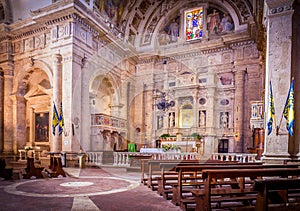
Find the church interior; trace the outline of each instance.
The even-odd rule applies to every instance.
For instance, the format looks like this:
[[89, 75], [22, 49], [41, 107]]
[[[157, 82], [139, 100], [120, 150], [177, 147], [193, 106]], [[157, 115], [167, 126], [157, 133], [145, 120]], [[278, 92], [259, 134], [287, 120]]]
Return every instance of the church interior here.
[[18, 163], [31, 157], [42, 166], [53, 165], [53, 155], [60, 155], [64, 166], [78, 166], [83, 169], [86, 164], [124, 166], [141, 165], [142, 157], [152, 156], [156, 159], [188, 159], [254, 162], [269, 164], [300, 164], [300, 123], [298, 118], [300, 106], [296, 103], [300, 95], [298, 88], [300, 84], [299, 55], [300, 40], [297, 35], [300, 31], [300, 0], [294, 0], [77, 0], [0, 0], [0, 157], [12, 162]]

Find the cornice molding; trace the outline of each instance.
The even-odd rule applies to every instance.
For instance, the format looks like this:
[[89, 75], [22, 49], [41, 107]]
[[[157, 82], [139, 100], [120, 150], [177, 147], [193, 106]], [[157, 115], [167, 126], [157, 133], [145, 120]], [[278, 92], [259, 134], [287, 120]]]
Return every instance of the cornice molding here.
[[199, 49], [199, 51], [195, 52], [184, 53], [179, 55], [174, 56], [170, 55], [161, 56], [155, 55], [144, 58], [139, 60], [138, 64], [142, 64], [153, 63], [162, 62], [164, 59], [168, 61], [179, 60], [187, 58], [200, 57], [198, 56], [222, 52], [230, 52], [236, 48], [239, 47], [243, 47], [255, 44], [257, 44], [253, 41], [245, 41], [241, 42], [237, 42], [232, 44], [228, 47], [214, 48], [206, 50], [203, 50]]
[[255, 44], [255, 41], [251, 40], [247, 41], [245, 41], [233, 43], [230, 45], [230, 48], [242, 47], [245, 46]]
[[12, 35], [12, 39], [15, 40], [31, 36], [31, 35], [42, 32], [50, 32], [47, 27], [43, 27], [39, 28], [33, 29], [23, 33], [16, 35]]
[[63, 21], [71, 19], [73, 16], [74, 18], [73, 14], [67, 14], [69, 15], [62, 16], [55, 19], [53, 19], [49, 21], [45, 22], [46, 27], [47, 26], [50, 26], [58, 23]]

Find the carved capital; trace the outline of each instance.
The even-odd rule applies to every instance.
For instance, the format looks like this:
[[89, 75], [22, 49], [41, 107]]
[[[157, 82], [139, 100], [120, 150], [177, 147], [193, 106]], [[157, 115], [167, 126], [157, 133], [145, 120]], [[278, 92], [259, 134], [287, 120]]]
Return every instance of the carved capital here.
[[62, 56], [59, 54], [54, 54], [53, 56], [53, 60], [54, 64], [61, 64], [62, 60]]

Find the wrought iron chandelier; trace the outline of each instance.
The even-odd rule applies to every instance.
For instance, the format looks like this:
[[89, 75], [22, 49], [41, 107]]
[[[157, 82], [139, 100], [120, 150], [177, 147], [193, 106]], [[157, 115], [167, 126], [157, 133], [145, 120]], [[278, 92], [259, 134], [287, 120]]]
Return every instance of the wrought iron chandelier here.
[[161, 110], [165, 112], [166, 110], [170, 109], [170, 108], [175, 106], [175, 101], [171, 100], [172, 101], [168, 101], [166, 98], [166, 93], [159, 90], [156, 90], [157, 93], [158, 91], [161, 95], [159, 96], [160, 100], [156, 105], [158, 110]]

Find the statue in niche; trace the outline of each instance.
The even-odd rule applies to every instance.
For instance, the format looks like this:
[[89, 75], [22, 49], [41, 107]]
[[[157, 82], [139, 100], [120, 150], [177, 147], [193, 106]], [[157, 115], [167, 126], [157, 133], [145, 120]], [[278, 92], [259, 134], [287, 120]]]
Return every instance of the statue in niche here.
[[203, 126], [207, 125], [206, 124], [206, 116], [205, 111], [200, 111], [200, 127]]
[[228, 128], [228, 114], [227, 113], [229, 112], [223, 112], [221, 115], [221, 123], [223, 128]]
[[158, 116], [157, 119], [157, 129], [159, 129], [163, 128], [163, 116]]
[[170, 112], [169, 115], [169, 127], [172, 128], [175, 126], [175, 113], [174, 112]]
[[179, 35], [179, 25], [175, 17], [170, 24], [169, 27], [168, 33], [170, 37], [170, 42], [177, 42]]

